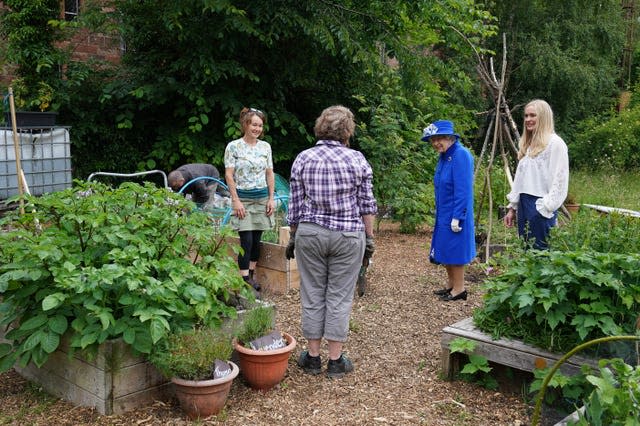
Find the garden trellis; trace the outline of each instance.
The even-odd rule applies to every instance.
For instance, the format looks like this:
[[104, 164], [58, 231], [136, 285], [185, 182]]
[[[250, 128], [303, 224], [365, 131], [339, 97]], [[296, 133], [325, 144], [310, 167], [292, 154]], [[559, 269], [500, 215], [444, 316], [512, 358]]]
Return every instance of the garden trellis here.
[[514, 184], [510, 168], [510, 162], [515, 162], [518, 150], [516, 143], [521, 138], [512, 116], [510, 108], [505, 97], [506, 83], [507, 52], [506, 45], [506, 37], [503, 33], [503, 51], [501, 73], [497, 76], [494, 67], [493, 57], [485, 58], [480, 55], [474, 45], [460, 33], [471, 46], [478, 60], [477, 71], [493, 100], [495, 107], [485, 112], [489, 117], [481, 150], [474, 173], [474, 182], [485, 164], [482, 178], [483, 188], [476, 211], [475, 221], [477, 224], [485, 199], [488, 198], [488, 216], [487, 235], [484, 243], [485, 259], [487, 263], [490, 256], [491, 234], [493, 223], [493, 198], [491, 182], [491, 172], [497, 154], [501, 157], [505, 175], [510, 187]]

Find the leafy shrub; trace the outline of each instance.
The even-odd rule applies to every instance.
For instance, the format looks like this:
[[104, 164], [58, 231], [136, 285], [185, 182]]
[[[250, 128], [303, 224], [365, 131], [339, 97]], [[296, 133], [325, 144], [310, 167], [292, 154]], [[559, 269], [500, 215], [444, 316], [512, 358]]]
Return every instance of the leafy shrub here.
[[583, 130], [578, 134], [575, 140], [568, 143], [569, 157], [574, 167], [589, 169], [597, 168], [630, 170], [640, 166], [640, 105], [614, 115], [607, 119], [599, 118], [586, 121], [583, 126]]
[[[480, 329], [497, 337], [503, 336], [520, 339], [528, 343], [551, 350], [564, 352], [586, 339], [634, 332], [635, 314], [640, 306], [640, 271], [637, 267], [640, 256], [640, 219], [615, 214], [605, 215], [583, 208], [570, 222], [552, 229], [549, 241], [551, 251], [524, 250], [516, 245], [507, 255], [496, 257], [496, 268], [500, 273], [487, 279], [484, 306], [474, 312], [474, 321]], [[624, 348], [611, 347], [605, 349], [619, 356]]]
[[[401, 232], [411, 233], [431, 219], [434, 207], [433, 187], [431, 183], [438, 157], [428, 144], [420, 141], [422, 130], [428, 123], [420, 122], [418, 108], [409, 97], [399, 95], [402, 91], [399, 76], [387, 75], [383, 84], [376, 88], [381, 92], [372, 105], [372, 98], [361, 96], [355, 98], [363, 105], [359, 110], [360, 114], [368, 118], [365, 123], [359, 125], [357, 142], [372, 167], [374, 175], [374, 191], [378, 204], [381, 218], [386, 217], [399, 222]], [[415, 110], [415, 116], [410, 117], [406, 112]]]
[[553, 351], [564, 352], [584, 340], [605, 336], [634, 333], [637, 313], [640, 308], [640, 270], [637, 266], [640, 261], [640, 253], [619, 254], [580, 250], [566, 252], [529, 250], [509, 259], [506, 269], [486, 281], [486, 291], [483, 307], [474, 312], [474, 322], [481, 329], [497, 338], [503, 336], [517, 339]]
[[587, 250], [605, 253], [640, 253], [640, 219], [613, 213], [604, 215], [590, 209], [582, 209], [569, 222], [561, 226], [553, 228], [549, 239], [549, 244], [552, 250], [568, 251]]
[[172, 333], [199, 325], [218, 327], [224, 317], [236, 317], [234, 301], [237, 295], [253, 299], [252, 292], [239, 276], [231, 248], [225, 242], [228, 231], [215, 232], [205, 214], [192, 212], [194, 205], [180, 196], [152, 186], [126, 183], [116, 190], [102, 184], [77, 182], [78, 187], [40, 197], [28, 197], [25, 215], [12, 214], [1, 222], [4, 232], [0, 232], [0, 324], [10, 327], [5, 337], [12, 343], [0, 345], [0, 371], [7, 371], [17, 361], [24, 367], [31, 361], [40, 367], [58, 347], [63, 334], [69, 333], [71, 349], [93, 352], [107, 339], [121, 338], [138, 353], [149, 353], [153, 345]]

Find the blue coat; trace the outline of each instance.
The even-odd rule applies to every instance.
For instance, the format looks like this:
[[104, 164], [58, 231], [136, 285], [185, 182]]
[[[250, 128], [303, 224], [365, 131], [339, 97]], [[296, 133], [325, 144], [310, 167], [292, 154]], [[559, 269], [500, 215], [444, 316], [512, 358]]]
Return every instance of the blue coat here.
[[[435, 263], [447, 265], [462, 265], [470, 263], [476, 256], [473, 204], [473, 184], [474, 160], [469, 150], [456, 141], [446, 152], [440, 155], [434, 177], [436, 216], [431, 245], [430, 260]], [[459, 219], [460, 232], [454, 233], [451, 229], [451, 220], [455, 218]]]

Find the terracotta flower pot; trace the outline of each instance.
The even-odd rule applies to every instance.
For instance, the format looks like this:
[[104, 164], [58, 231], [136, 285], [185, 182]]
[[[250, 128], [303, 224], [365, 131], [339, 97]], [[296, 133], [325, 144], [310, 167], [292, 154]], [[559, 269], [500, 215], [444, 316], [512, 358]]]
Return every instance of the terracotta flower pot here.
[[569, 211], [572, 216], [576, 214], [580, 209], [580, 204], [564, 204], [565, 208]]
[[239, 368], [235, 363], [228, 361], [232, 368], [232, 372], [228, 376], [217, 379], [197, 381], [185, 380], [175, 377], [171, 379], [175, 389], [175, 393], [180, 403], [181, 407], [191, 419], [205, 418], [219, 413], [225, 405], [233, 380], [239, 374]]
[[297, 343], [294, 337], [287, 333], [282, 333], [284, 339], [289, 343], [286, 347], [274, 350], [266, 351], [253, 350], [245, 347], [236, 340], [234, 340], [234, 348], [238, 354], [240, 369], [243, 377], [252, 389], [267, 390], [272, 388], [283, 380], [287, 369], [289, 357], [291, 353], [295, 348]]

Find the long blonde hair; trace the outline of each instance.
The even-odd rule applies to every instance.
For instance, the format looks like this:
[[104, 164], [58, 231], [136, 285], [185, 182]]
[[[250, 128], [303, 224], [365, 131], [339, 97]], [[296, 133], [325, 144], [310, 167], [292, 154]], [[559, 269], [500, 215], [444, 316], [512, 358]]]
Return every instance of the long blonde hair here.
[[520, 139], [519, 143], [518, 160], [527, 155], [527, 149], [530, 157], [535, 157], [541, 153], [547, 147], [551, 135], [555, 133], [554, 125], [553, 112], [550, 106], [546, 101], [539, 99], [534, 99], [525, 106], [525, 112], [528, 107], [533, 107], [537, 116], [537, 127], [531, 132], [526, 129], [525, 123], [523, 120], [523, 133]]

